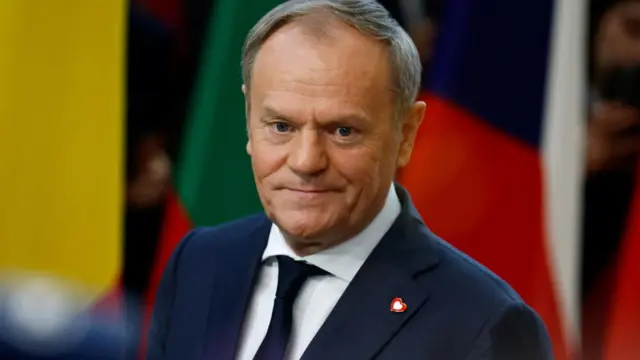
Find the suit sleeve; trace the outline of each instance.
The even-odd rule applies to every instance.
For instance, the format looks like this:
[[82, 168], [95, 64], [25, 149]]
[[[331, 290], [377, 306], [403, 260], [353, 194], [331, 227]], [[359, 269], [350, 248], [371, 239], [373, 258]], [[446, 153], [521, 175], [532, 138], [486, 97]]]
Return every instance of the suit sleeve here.
[[467, 360], [554, 360], [551, 342], [545, 326], [537, 314], [529, 307], [523, 303], [512, 303], [505, 308], [489, 321], [476, 340]]
[[193, 230], [179, 244], [172, 254], [165, 268], [156, 294], [153, 311], [150, 323], [146, 353], [146, 360], [160, 360], [165, 359], [165, 355], [166, 343], [169, 331], [174, 300], [177, 289], [177, 275], [181, 255], [189, 239], [191, 239], [197, 230]]

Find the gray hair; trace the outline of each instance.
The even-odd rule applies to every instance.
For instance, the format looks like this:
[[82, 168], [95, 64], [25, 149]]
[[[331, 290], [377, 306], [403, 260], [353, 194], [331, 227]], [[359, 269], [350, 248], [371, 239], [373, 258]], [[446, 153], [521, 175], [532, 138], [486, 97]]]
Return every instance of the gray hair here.
[[397, 97], [397, 106], [401, 113], [409, 109], [413, 104], [419, 91], [422, 67], [419, 55], [415, 45], [409, 36], [389, 14], [387, 10], [375, 0], [290, 0], [276, 7], [259, 20], [246, 37], [242, 54], [242, 75], [245, 86], [250, 87], [252, 71], [255, 59], [259, 50], [272, 34], [285, 25], [297, 19], [312, 15], [327, 14], [355, 28], [363, 34], [385, 43], [388, 47], [391, 70], [391, 86]]

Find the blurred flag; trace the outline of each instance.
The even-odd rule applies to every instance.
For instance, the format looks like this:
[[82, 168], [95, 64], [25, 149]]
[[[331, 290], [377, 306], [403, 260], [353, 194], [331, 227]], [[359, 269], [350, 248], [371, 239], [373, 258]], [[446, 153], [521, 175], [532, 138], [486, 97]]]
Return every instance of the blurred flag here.
[[614, 273], [615, 278], [610, 313], [610, 318], [606, 326], [604, 354], [603, 360], [618, 360], [637, 359], [640, 352], [640, 345], [638, 341], [640, 332], [640, 161], [636, 173], [637, 182], [634, 197], [630, 209], [625, 237], [619, 251]]
[[63, 278], [85, 286], [96, 296], [117, 282], [120, 268], [123, 165], [123, 95], [124, 1], [102, 0], [98, 1], [70, 0], [62, 2], [44, 1], [2, 0], [0, 4], [0, 42], [2, 49], [0, 60], [0, 172], [0, 239], [2, 246], [0, 253], [0, 271], [27, 270]]
[[174, 247], [192, 226], [213, 225], [232, 220], [261, 210], [245, 145], [247, 141], [244, 98], [241, 89], [241, 50], [245, 37], [253, 25], [272, 8], [282, 2], [278, 0], [253, 0], [249, 1], [219, 0], [216, 4], [210, 23], [207, 42], [204, 47], [198, 80], [192, 99], [184, 140], [174, 184], [175, 190], [170, 196], [167, 212], [167, 216], [152, 275], [146, 307], [147, 311], [147, 323], [163, 269]]
[[555, 359], [572, 359], [577, 353], [579, 318], [579, 232], [582, 167], [583, 124], [586, 118], [585, 25], [585, 2], [578, 0], [545, 0], [522, 2], [499, 0], [450, 0], [443, 17], [429, 75], [430, 81], [423, 95], [427, 102], [427, 112], [417, 140], [412, 162], [400, 175], [400, 181], [407, 187], [426, 222], [435, 232], [491, 269], [513, 286], [543, 318], [553, 340]]
[[124, 350], [132, 340], [127, 337], [126, 329], [117, 318], [106, 318], [98, 314], [87, 311], [84, 288], [76, 284], [49, 278], [22, 276], [6, 277], [0, 280], [0, 359], [23, 360], [120, 360]]

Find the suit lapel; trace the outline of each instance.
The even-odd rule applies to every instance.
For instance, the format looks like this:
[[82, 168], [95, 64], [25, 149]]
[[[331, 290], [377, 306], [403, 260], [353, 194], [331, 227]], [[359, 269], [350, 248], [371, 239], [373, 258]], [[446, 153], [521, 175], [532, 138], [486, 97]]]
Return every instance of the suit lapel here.
[[202, 360], [234, 360], [235, 354], [246, 311], [260, 267], [263, 253], [267, 243], [271, 222], [264, 216], [260, 224], [252, 231], [245, 235], [232, 239], [225, 239], [221, 241], [215, 257], [215, 271], [210, 287], [214, 291], [211, 296], [207, 329], [205, 337], [205, 344]]
[[[401, 214], [365, 262], [303, 355], [302, 360], [339, 359], [369, 359], [374, 357], [393, 337], [410, 318], [424, 305], [428, 298], [426, 290], [415, 281], [415, 276], [437, 265], [437, 256], [435, 243], [413, 206], [405, 190], [397, 186], [398, 195], [402, 204]], [[401, 297], [406, 306], [406, 310], [400, 313], [392, 312], [390, 308], [393, 298]]]

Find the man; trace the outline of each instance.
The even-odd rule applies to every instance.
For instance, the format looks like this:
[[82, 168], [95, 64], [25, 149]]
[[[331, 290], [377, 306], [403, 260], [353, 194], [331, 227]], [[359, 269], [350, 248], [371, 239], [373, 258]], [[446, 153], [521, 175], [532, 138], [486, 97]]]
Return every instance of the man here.
[[631, 77], [621, 84], [611, 78], [611, 74], [617, 70], [628, 68], [640, 68], [640, 0], [593, 0], [591, 6], [591, 81], [594, 98], [588, 137], [587, 168], [589, 174], [614, 171], [633, 171], [640, 151], [640, 104], [627, 101], [627, 97], [637, 98], [632, 94], [620, 93], [626, 91], [639, 92], [638, 77], [631, 73], [623, 74]]
[[589, 112], [584, 197], [582, 264], [582, 326], [583, 352], [585, 360], [601, 360], [609, 313], [614, 303], [612, 297], [612, 285], [616, 283], [615, 271], [628, 222], [630, 204], [637, 181], [635, 173], [640, 154], [640, 106], [623, 100], [627, 97], [636, 97], [640, 89], [639, 76], [629, 76], [621, 82], [611, 76], [617, 69], [632, 68], [640, 69], [640, 0], [591, 0], [590, 42], [591, 108]]
[[291, 0], [266, 14], [247, 36], [243, 54], [243, 74], [248, 133], [247, 151], [251, 158], [255, 181], [265, 213], [213, 228], [201, 228], [189, 233], [173, 254], [159, 289], [151, 325], [148, 359], [391, 359], [552, 359], [547, 332], [537, 315], [499, 278], [431, 233], [417, 214], [406, 191], [392, 182], [398, 168], [407, 164], [426, 104], [415, 101], [420, 81], [420, 58], [410, 38], [377, 2], [371, 0]]
[[[126, 299], [124, 307], [131, 337], [139, 337], [142, 321], [143, 305], [142, 300], [147, 290], [150, 272], [164, 213], [166, 193], [171, 181], [171, 161], [169, 155], [170, 129], [177, 112], [175, 85], [174, 45], [170, 32], [159, 22], [134, 3], [130, 3], [128, 12], [127, 73], [126, 184], [126, 206], [124, 216], [124, 245], [122, 282]], [[127, 360], [136, 358], [138, 351], [131, 349], [126, 356]]]

